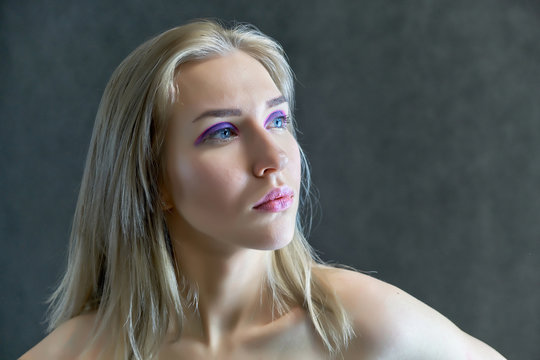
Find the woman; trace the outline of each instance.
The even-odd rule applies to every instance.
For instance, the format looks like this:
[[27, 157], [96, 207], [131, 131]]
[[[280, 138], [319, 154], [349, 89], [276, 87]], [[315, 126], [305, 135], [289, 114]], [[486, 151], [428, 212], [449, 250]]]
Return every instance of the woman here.
[[279, 44], [247, 25], [229, 29], [210, 21], [199, 21], [167, 31], [143, 44], [124, 60], [112, 76], [100, 103], [75, 216], [66, 275], [52, 298], [49, 335], [26, 354], [22, 359], [125, 359], [441, 359], [503, 359], [495, 350], [458, 330], [449, 320], [395, 287], [355, 272], [326, 266], [316, 260], [303, 235], [299, 211], [308, 205], [309, 173], [305, 159], [295, 137], [293, 117], [293, 76]]

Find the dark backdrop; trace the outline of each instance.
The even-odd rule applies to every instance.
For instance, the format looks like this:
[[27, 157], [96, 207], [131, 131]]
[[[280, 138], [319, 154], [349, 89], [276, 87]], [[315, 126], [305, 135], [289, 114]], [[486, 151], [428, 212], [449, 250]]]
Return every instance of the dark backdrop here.
[[155, 34], [198, 16], [251, 22], [284, 45], [297, 76], [297, 117], [303, 133], [300, 139], [312, 163], [314, 181], [320, 191], [322, 216], [310, 239], [324, 259], [378, 272], [374, 276], [399, 286], [443, 313], [464, 330], [492, 345], [510, 359], [540, 359], [540, 218], [540, 97], [540, 5], [539, 1], [503, 0], [334, 1], [272, 1], [202, 2], [165, 0], [149, 1], [42, 1], [4, 0], [1, 4], [0, 33], [0, 131], [0, 278], [0, 358], [9, 359], [18, 356], [44, 336], [44, 301], [63, 271], [69, 230], [94, 117], [102, 91], [113, 69], [134, 47]]

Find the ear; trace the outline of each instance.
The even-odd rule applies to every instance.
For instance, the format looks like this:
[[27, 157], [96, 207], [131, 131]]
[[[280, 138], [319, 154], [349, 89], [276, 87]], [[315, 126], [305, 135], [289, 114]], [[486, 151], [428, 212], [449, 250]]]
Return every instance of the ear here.
[[174, 207], [174, 203], [172, 197], [167, 189], [167, 186], [165, 185], [165, 181], [161, 181], [159, 187], [160, 206], [163, 211], [167, 212], [171, 211]]
[[161, 198], [160, 205], [161, 205], [161, 209], [166, 212], [170, 212], [174, 207], [171, 202], [168, 201]]

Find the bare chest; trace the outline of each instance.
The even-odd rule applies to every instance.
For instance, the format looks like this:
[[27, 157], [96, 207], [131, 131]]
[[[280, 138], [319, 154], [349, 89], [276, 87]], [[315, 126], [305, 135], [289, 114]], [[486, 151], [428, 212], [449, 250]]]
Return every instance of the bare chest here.
[[300, 350], [294, 346], [279, 349], [273, 348], [263, 348], [253, 349], [247, 348], [223, 349], [218, 352], [212, 352], [205, 349], [192, 346], [177, 347], [174, 351], [162, 351], [159, 355], [159, 360], [182, 360], [186, 359], [193, 360], [207, 360], [211, 359], [228, 360], [252, 360], [256, 359], [261, 360], [284, 360], [288, 359], [295, 360], [327, 360], [329, 357], [312, 349]]
[[203, 360], [215, 359], [224, 360], [288, 360], [327, 360], [329, 357], [318, 337], [309, 324], [302, 323], [282, 331], [275, 331], [268, 329], [259, 333], [255, 330], [250, 334], [229, 339], [213, 349], [197, 340], [188, 338], [180, 338], [177, 342], [163, 344], [159, 354], [158, 360]]

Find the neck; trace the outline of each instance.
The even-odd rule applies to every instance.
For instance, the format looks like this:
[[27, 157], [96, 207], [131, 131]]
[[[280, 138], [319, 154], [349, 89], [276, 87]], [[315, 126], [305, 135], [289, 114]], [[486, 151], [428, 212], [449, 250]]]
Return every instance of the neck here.
[[177, 241], [171, 233], [176, 260], [182, 275], [188, 283], [197, 288], [198, 306], [191, 306], [186, 315], [183, 330], [184, 334], [201, 340], [211, 347], [217, 347], [221, 341], [242, 327], [264, 323], [271, 320], [271, 308], [265, 300], [264, 287], [267, 262], [270, 261], [270, 252], [250, 249], [240, 249], [224, 251], [217, 251], [208, 246], [201, 245], [207, 241]]

